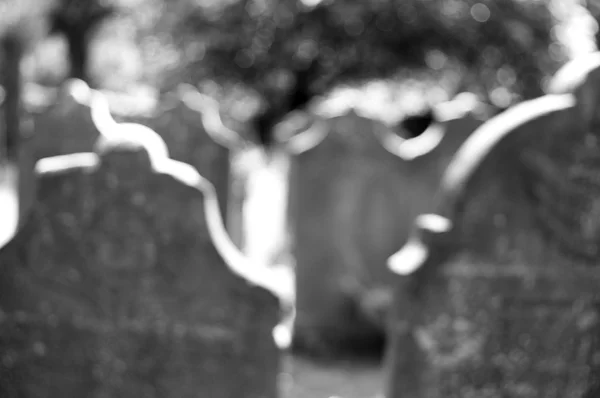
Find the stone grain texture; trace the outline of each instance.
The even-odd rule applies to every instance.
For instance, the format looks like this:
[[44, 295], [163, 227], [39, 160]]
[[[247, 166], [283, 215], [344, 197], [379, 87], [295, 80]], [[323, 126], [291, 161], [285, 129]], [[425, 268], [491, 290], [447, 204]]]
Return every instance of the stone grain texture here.
[[[201, 185], [189, 183], [191, 166], [166, 159], [156, 159], [146, 147], [130, 143], [105, 145], [100, 154], [88, 153], [45, 159], [38, 163], [38, 188], [36, 202], [20, 232], [0, 253], [0, 396], [8, 398], [95, 397], [176, 397], [253, 398], [276, 397], [280, 355], [272, 337], [272, 331], [279, 319], [279, 304], [275, 295], [265, 288], [252, 284], [226, 262], [218, 244], [224, 240], [224, 230], [215, 232], [209, 221], [220, 217], [213, 186], [203, 180]], [[208, 192], [215, 206], [207, 206]]]
[[596, 60], [583, 75], [584, 83], [516, 106], [484, 124], [461, 148], [445, 173], [439, 205], [433, 213], [439, 217], [424, 216], [419, 218], [409, 242], [389, 260], [391, 268], [397, 272], [393, 321], [388, 329], [392, 339], [387, 356], [388, 375], [387, 396], [391, 398], [476, 397], [552, 397], [585, 398], [599, 396], [599, 304], [598, 285], [600, 281], [598, 204], [600, 200], [600, 162], [597, 94], [600, 90], [599, 57], [596, 53]]

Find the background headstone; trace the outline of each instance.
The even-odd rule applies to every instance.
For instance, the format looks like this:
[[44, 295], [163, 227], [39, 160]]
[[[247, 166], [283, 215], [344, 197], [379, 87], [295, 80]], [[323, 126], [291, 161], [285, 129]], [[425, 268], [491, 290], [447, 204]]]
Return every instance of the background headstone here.
[[[452, 116], [434, 123], [430, 130], [411, 140], [404, 140], [390, 132], [384, 124], [351, 112], [329, 119], [330, 130], [321, 143], [291, 159], [289, 203], [293, 245], [292, 253], [296, 261], [297, 283], [297, 303], [296, 334], [299, 344], [317, 347], [321, 344], [357, 347], [366, 342], [381, 340], [378, 336], [385, 328], [387, 310], [391, 300], [390, 274], [386, 266], [387, 259], [408, 237], [413, 220], [420, 213], [433, 208], [440, 179], [453, 154], [463, 141], [481, 124], [480, 120], [469, 112], [455, 112]], [[413, 157], [401, 155], [418, 154]], [[431, 136], [438, 140], [432, 143]]]
[[[78, 85], [86, 83], [78, 81], [69, 81], [51, 93], [45, 92], [39, 95], [45, 99], [37, 104], [27, 103], [29, 114], [34, 126], [33, 133], [27, 145], [36, 160], [47, 157], [91, 151], [100, 134], [91, 117], [90, 108], [86, 105], [79, 103], [73, 95], [73, 90], [78, 90]], [[26, 95], [28, 90], [36, 90], [31, 86], [26, 86]]]
[[297, 308], [295, 334], [296, 344], [309, 346], [311, 350], [322, 351], [337, 350], [336, 346], [351, 345], [358, 349], [359, 344], [373, 340], [379, 333], [376, 326], [367, 321], [358, 308], [361, 294], [386, 279], [385, 260], [402, 241], [401, 232], [407, 219], [407, 209], [397, 209], [403, 194], [399, 175], [404, 172], [402, 160], [385, 150], [374, 135], [375, 122], [351, 112], [330, 120], [327, 136], [315, 147], [294, 157], [291, 162], [289, 192], [290, 202], [289, 206], [292, 234], [292, 254], [296, 263], [297, 293]]
[[[219, 216], [213, 187], [202, 180], [196, 185], [193, 168], [168, 159], [151, 159], [145, 150], [129, 146], [111, 148], [99, 157], [91, 153], [44, 159], [37, 164], [40, 172], [37, 201], [26, 223], [14, 239], [0, 251], [2, 273], [0, 295], [0, 396], [5, 397], [230, 397], [276, 397], [280, 354], [271, 333], [279, 319], [279, 303], [273, 293], [249, 281], [227, 265], [223, 250], [224, 230], [215, 232], [214, 225]], [[207, 205], [207, 192], [212, 192], [213, 208]]]
[[598, 161], [597, 132], [585, 125], [570, 95], [544, 97], [521, 104], [492, 119], [476, 132], [459, 151], [446, 172], [440, 203], [434, 214], [440, 215], [427, 225], [425, 216], [408, 244], [390, 259], [390, 266], [401, 275], [396, 286], [393, 321], [390, 328], [388, 397], [464, 397], [469, 396], [512, 397], [589, 397], [598, 395], [598, 356], [600, 348], [597, 344], [599, 312], [598, 287], [599, 282], [596, 214], [599, 195], [597, 176]]
[[[205, 131], [200, 110], [192, 107], [185, 102], [182, 94], [176, 91], [167, 93], [161, 100], [150, 96], [141, 96], [135, 97], [104, 91], [102, 96], [108, 101], [113, 118], [119, 122], [135, 122], [149, 127], [157, 132], [166, 143], [172, 158], [190, 164], [216, 186], [221, 206], [221, 210], [227, 219], [226, 204], [229, 193], [230, 175], [229, 147], [223, 142], [218, 142]], [[30, 113], [35, 125], [33, 140], [30, 145], [36, 159], [52, 156], [91, 151], [100, 134], [93, 120], [90, 106], [86, 103], [88, 87], [83, 81], [71, 79], [54, 93], [30, 94], [29, 97], [44, 97], [44, 100], [30, 101]], [[131, 106], [137, 99], [138, 107]], [[45, 97], [53, 97], [53, 101]]]
[[230, 173], [230, 149], [222, 143], [217, 142], [205, 129], [202, 119], [202, 113], [185, 102], [183, 96], [177, 92], [172, 92], [164, 98], [159, 106], [148, 115], [120, 115], [115, 111], [115, 119], [122, 121], [139, 123], [149, 127], [158, 133], [168, 146], [170, 158], [190, 164], [215, 186], [219, 198], [222, 214], [228, 215], [226, 203], [229, 195]]

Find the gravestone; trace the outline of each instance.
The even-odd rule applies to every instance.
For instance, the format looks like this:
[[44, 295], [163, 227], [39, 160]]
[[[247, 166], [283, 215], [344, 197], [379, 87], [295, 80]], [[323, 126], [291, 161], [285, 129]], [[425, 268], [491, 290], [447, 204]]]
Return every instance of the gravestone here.
[[213, 186], [191, 166], [162, 156], [160, 148], [150, 148], [146, 142], [123, 137], [118, 141], [101, 140], [97, 153], [82, 153], [43, 159], [37, 163], [39, 185], [37, 199], [25, 224], [11, 242], [0, 250], [0, 397], [178, 397], [276, 397], [281, 355], [271, 335], [279, 317], [282, 282], [274, 280], [268, 269], [246, 261], [226, 235]]
[[349, 347], [351, 351], [377, 351], [376, 346], [381, 345], [391, 294], [390, 273], [386, 266], [387, 259], [408, 238], [412, 222], [417, 215], [432, 208], [436, 190], [442, 174], [454, 151], [481, 122], [469, 112], [459, 112], [434, 122], [427, 131], [413, 139], [401, 139], [381, 123], [351, 111], [319, 123], [292, 138], [287, 145], [292, 155], [289, 194], [290, 221], [293, 239], [292, 253], [296, 261], [297, 301], [295, 344], [299, 349], [318, 352], [339, 351]]
[[[36, 128], [33, 143], [35, 159], [93, 150], [93, 146], [98, 138], [105, 123], [138, 123], [156, 131], [166, 143], [172, 158], [192, 165], [216, 187], [222, 211], [227, 215], [226, 209], [230, 180], [229, 155], [230, 149], [243, 146], [241, 139], [235, 132], [224, 127], [218, 116], [219, 109], [214, 109], [215, 102], [204, 96], [190, 86], [182, 86], [179, 91], [167, 93], [163, 99], [157, 103], [150, 101], [146, 105], [135, 108], [128, 105], [127, 97], [108, 92], [102, 92], [102, 99], [92, 104], [89, 99], [92, 91], [85, 82], [77, 79], [71, 79], [59, 90], [54, 104], [39, 107], [31, 111]], [[203, 117], [209, 121], [204, 123]]]
[[432, 214], [419, 217], [410, 241], [388, 261], [397, 275], [393, 318], [389, 330], [391, 341], [388, 350], [388, 397], [545, 397], [589, 398], [600, 395], [599, 296], [598, 207], [600, 192], [597, 176], [599, 164], [597, 98], [600, 86], [600, 62], [589, 64], [578, 87], [522, 103], [493, 118], [475, 132], [459, 151], [446, 172], [438, 206]]
[[47, 157], [91, 151], [100, 134], [92, 119], [89, 106], [77, 100], [77, 91], [88, 87], [83, 81], [73, 79], [68, 81], [57, 90], [52, 102], [33, 107], [29, 106], [29, 115], [33, 122], [34, 126], [28, 147], [33, 156], [37, 160]]
[[222, 214], [229, 218], [226, 202], [229, 196], [230, 178], [230, 150], [243, 147], [244, 143], [238, 134], [224, 126], [220, 119], [218, 103], [200, 93], [190, 85], [181, 85], [177, 91], [168, 93], [160, 105], [148, 115], [119, 115], [115, 112], [117, 120], [138, 123], [148, 126], [159, 134], [167, 144], [171, 158], [190, 164], [195, 168], [216, 187], [221, 207]]
[[296, 262], [296, 312], [294, 344], [298, 349], [330, 354], [350, 345], [358, 351], [360, 344], [380, 339], [380, 333], [377, 327], [366, 320], [357, 307], [360, 295], [385, 277], [385, 260], [401, 241], [396, 231], [402, 227], [404, 212], [389, 212], [385, 210], [395, 208], [402, 193], [399, 184], [394, 183], [402, 171], [402, 160], [386, 151], [372, 132], [375, 123], [352, 112], [332, 119], [322, 128], [326, 130], [321, 142], [313, 148], [295, 156], [291, 164], [289, 191], [293, 241], [292, 254]]

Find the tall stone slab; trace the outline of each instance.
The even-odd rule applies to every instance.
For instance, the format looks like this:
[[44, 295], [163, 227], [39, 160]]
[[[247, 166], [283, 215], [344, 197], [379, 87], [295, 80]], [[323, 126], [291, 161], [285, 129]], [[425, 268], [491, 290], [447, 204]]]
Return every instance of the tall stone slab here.
[[[176, 91], [168, 93], [157, 108], [147, 115], [120, 115], [115, 117], [120, 121], [140, 123], [149, 127], [156, 131], [166, 143], [172, 158], [192, 165], [207, 179], [216, 187], [222, 212], [227, 216], [227, 201], [231, 182], [230, 165], [230, 151], [240, 149], [245, 145], [240, 135], [224, 126], [220, 118], [219, 104], [214, 100], [200, 93], [193, 87], [189, 85], [181, 85]], [[116, 115], [118, 115], [118, 110], [113, 108]]]
[[420, 216], [408, 243], [390, 259], [390, 268], [397, 273], [393, 320], [389, 328], [391, 339], [388, 352], [388, 397], [550, 397], [587, 398], [600, 395], [599, 353], [598, 341], [600, 313], [598, 287], [600, 282], [597, 215], [600, 193], [597, 176], [599, 163], [597, 114], [600, 83], [600, 55], [596, 54], [584, 66], [580, 82], [556, 93], [520, 104], [493, 118], [475, 132], [459, 151], [445, 174], [439, 204], [432, 214]]
[[37, 163], [38, 183], [37, 201], [24, 225], [13, 240], [0, 251], [0, 396], [5, 397], [207, 397], [278, 397], [277, 378], [280, 367], [280, 352], [273, 339], [273, 329], [279, 321], [281, 290], [292, 283], [281, 281], [267, 268], [246, 261], [226, 234], [214, 187], [191, 166], [168, 158], [164, 146], [149, 146], [151, 141], [123, 137], [99, 141], [97, 153], [82, 153], [43, 159]]
[[[93, 146], [99, 136], [109, 130], [120, 129], [119, 125], [133, 123], [144, 125], [156, 131], [166, 143], [172, 158], [192, 165], [216, 187], [221, 204], [221, 208], [227, 219], [226, 204], [229, 195], [230, 177], [230, 150], [242, 148], [245, 144], [238, 134], [224, 126], [220, 118], [218, 103], [200, 93], [193, 86], [183, 85], [177, 90], [165, 94], [163, 98], [152, 101], [145, 97], [147, 104], [139, 107], [127, 106], [135, 99], [109, 92], [92, 90], [81, 80], [71, 79], [56, 91], [55, 102], [35, 107], [30, 112], [35, 125], [33, 147], [33, 153], [36, 159], [93, 150]], [[93, 93], [100, 94], [95, 101], [90, 100]]]
[[408, 238], [413, 220], [420, 213], [432, 208], [440, 179], [453, 153], [482, 122], [469, 112], [437, 112], [438, 120], [417, 138], [405, 139], [392, 133], [384, 124], [359, 114], [353, 110], [315, 123], [306, 131], [291, 138], [286, 145], [292, 156], [289, 189], [289, 208], [293, 245], [292, 253], [296, 261], [297, 285], [297, 308], [295, 337], [298, 348], [321, 353], [334, 352], [350, 347], [351, 351], [373, 351], [382, 341], [392, 287], [386, 261]]
[[89, 105], [82, 102], [81, 97], [86, 94], [89, 89], [85, 82], [73, 78], [51, 93], [43, 96], [52, 98], [36, 106], [28, 106], [28, 113], [34, 127], [27, 146], [36, 160], [47, 157], [91, 151], [100, 134], [92, 118]]
[[289, 191], [293, 241], [292, 251], [296, 264], [297, 296], [296, 300], [295, 345], [312, 351], [333, 352], [350, 345], [357, 349], [360, 343], [372, 341], [380, 334], [375, 325], [370, 324], [358, 308], [361, 294], [386, 278], [385, 260], [401, 241], [400, 232], [403, 223], [408, 222], [405, 211], [392, 212], [402, 195], [398, 174], [403, 172], [402, 160], [385, 150], [373, 134], [374, 122], [352, 112], [329, 120], [325, 125], [313, 127], [324, 129], [322, 140], [313, 148], [295, 156], [291, 165]]

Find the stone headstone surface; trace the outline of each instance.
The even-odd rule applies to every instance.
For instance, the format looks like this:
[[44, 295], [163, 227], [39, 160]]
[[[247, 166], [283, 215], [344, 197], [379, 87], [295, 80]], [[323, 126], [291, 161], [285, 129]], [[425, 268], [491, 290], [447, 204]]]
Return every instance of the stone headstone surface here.
[[[204, 127], [200, 110], [190, 106], [179, 92], [168, 93], [162, 100], [140, 109], [134, 109], [128, 105], [128, 98], [108, 92], [102, 92], [111, 112], [114, 119], [120, 122], [128, 123], [135, 122], [149, 127], [157, 132], [166, 143], [172, 158], [190, 164], [198, 169], [201, 174], [215, 185], [221, 202], [221, 210], [225, 212], [228, 193], [229, 177], [229, 149], [224, 143], [219, 143], [207, 133]], [[75, 79], [62, 86], [55, 95], [55, 103], [37, 107], [30, 112], [35, 125], [33, 149], [35, 159], [53, 156], [62, 155], [93, 150], [94, 144], [101, 134], [93, 119], [90, 106], [86, 103], [89, 89], [85, 83]]]
[[28, 146], [36, 160], [47, 157], [91, 151], [100, 134], [91, 117], [90, 108], [80, 103], [71, 95], [70, 86], [65, 84], [58, 89], [53, 102], [29, 109], [30, 117], [34, 124], [33, 135]]
[[[597, 287], [600, 282], [597, 215], [600, 192], [597, 176], [600, 163], [597, 124], [587, 123], [581, 114], [586, 99], [578, 94], [547, 96], [518, 105], [487, 122], [461, 148], [445, 174], [439, 203], [433, 215], [420, 217], [410, 241], [390, 259], [390, 267], [398, 273], [393, 316], [389, 331], [392, 340], [388, 350], [388, 397], [553, 397], [586, 398], [600, 394], [598, 327], [600, 304]], [[597, 93], [597, 80], [585, 86]]]
[[362, 292], [375, 285], [377, 280], [385, 279], [385, 261], [401, 241], [400, 234], [406, 211], [393, 212], [402, 195], [402, 187], [397, 182], [403, 170], [401, 160], [384, 149], [372, 132], [374, 122], [352, 113], [330, 120], [328, 135], [315, 147], [298, 155], [292, 160], [289, 191], [293, 241], [292, 252], [296, 262], [297, 302], [294, 343], [318, 351], [336, 351], [338, 346], [357, 345], [362, 341], [372, 340], [379, 333], [376, 327], [365, 320], [356, 306]]
[[100, 155], [88, 153], [43, 159], [38, 165], [38, 195], [27, 221], [14, 239], [0, 251], [0, 397], [49, 397], [276, 397], [280, 353], [273, 340], [272, 332], [279, 319], [279, 304], [276, 296], [267, 289], [249, 282], [242, 267], [231, 268], [224, 249], [225, 230], [215, 230], [215, 223], [222, 225], [213, 188], [188, 165], [148, 155], [153, 152], [130, 144], [105, 147]]
[[216, 141], [214, 137], [208, 134], [203, 125], [201, 112], [186, 102], [180, 93], [174, 92], [166, 96], [161, 105], [148, 115], [119, 115], [115, 111], [115, 119], [125, 122], [135, 122], [149, 127], [158, 133], [168, 146], [170, 158], [190, 164], [195, 168], [216, 187], [223, 214], [227, 215], [227, 199], [229, 195], [230, 173], [230, 148], [223, 144]]
[[310, 346], [317, 350], [335, 349], [336, 345], [355, 348], [368, 341], [376, 341], [384, 329], [392, 284], [386, 261], [408, 238], [413, 220], [420, 213], [433, 208], [440, 179], [451, 157], [458, 147], [481, 122], [470, 114], [462, 114], [434, 124], [441, 138], [431, 145], [431, 136], [438, 133], [426, 132], [417, 138], [421, 143], [394, 138], [389, 146], [399, 141], [406, 149], [406, 153], [418, 153], [418, 146], [430, 145], [428, 150], [413, 158], [404, 158], [385, 149], [380, 134], [386, 134], [387, 128], [377, 121], [350, 112], [329, 120], [330, 129], [325, 138], [313, 148], [299, 154], [292, 159], [289, 195], [293, 241], [293, 255], [296, 261], [297, 293], [296, 337], [300, 346]]

